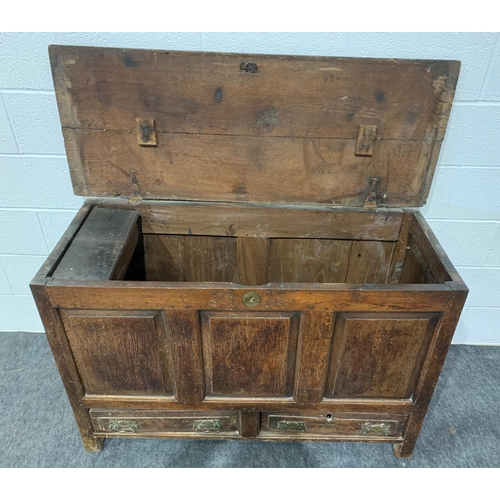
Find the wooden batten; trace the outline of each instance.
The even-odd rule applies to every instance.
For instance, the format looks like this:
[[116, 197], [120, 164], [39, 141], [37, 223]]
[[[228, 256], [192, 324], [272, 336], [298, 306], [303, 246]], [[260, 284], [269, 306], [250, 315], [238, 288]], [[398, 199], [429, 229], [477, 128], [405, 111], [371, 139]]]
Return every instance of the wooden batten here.
[[374, 208], [383, 207], [421, 206], [425, 203], [451, 107], [459, 69], [458, 61], [411, 60], [249, 55], [57, 46], [50, 46], [50, 55], [59, 110], [74, 190], [78, 195], [140, 199], [319, 205]]

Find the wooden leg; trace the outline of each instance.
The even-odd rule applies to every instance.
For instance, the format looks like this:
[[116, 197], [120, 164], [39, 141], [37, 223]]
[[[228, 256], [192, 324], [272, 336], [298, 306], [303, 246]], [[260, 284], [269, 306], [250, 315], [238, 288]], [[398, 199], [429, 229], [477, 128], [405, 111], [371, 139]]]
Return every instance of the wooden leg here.
[[102, 449], [104, 445], [104, 438], [82, 437], [82, 440], [84, 448], [86, 452], [100, 452]]
[[411, 458], [415, 447], [415, 443], [408, 443], [402, 442], [404, 443], [395, 443], [393, 446], [393, 452], [395, 457], [399, 459], [407, 459]]

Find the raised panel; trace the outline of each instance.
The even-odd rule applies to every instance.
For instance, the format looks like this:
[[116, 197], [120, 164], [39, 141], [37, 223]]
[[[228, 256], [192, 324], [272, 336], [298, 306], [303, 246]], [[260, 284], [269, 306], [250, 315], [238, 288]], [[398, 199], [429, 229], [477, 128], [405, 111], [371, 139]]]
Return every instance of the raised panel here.
[[87, 394], [118, 395], [135, 394], [155, 394], [168, 395], [173, 394], [169, 371], [162, 313], [153, 311], [107, 311], [85, 310], [60, 310], [61, 316], [69, 343], [80, 375]]
[[439, 314], [435, 313], [338, 313], [334, 329], [333, 341], [325, 393], [326, 398], [345, 398], [368, 397], [393, 398], [409, 398], [413, 393]]
[[202, 312], [202, 329], [206, 388], [207, 394], [225, 397], [291, 397], [293, 392], [298, 328], [300, 315], [296, 313], [232, 313]]

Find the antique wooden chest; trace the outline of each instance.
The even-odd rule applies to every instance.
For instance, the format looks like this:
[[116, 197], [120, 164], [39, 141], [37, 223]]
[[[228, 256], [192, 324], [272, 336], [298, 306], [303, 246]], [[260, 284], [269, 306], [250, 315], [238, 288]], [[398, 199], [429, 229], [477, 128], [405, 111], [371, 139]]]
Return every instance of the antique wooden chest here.
[[303, 57], [157, 51], [51, 46], [49, 51], [74, 193], [89, 197], [33, 281], [31, 287], [86, 450], [99, 452], [106, 437], [129, 437], [288, 440], [339, 440], [393, 443], [397, 458], [411, 456], [468, 291], [418, 209], [426, 201], [447, 123], [459, 72], [459, 61]]

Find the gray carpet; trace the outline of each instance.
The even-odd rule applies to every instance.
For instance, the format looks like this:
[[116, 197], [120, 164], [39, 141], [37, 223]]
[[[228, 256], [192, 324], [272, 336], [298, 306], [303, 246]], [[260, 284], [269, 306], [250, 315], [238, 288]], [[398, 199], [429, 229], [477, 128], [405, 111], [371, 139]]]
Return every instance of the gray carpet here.
[[398, 460], [393, 457], [391, 445], [386, 444], [350, 443], [280, 443], [186, 440], [108, 439], [102, 452], [90, 455], [84, 452], [72, 414], [45, 337], [41, 334], [17, 333], [0, 333], [0, 467], [500, 467], [500, 347], [466, 346], [452, 346], [421, 433], [413, 458], [409, 460]]

